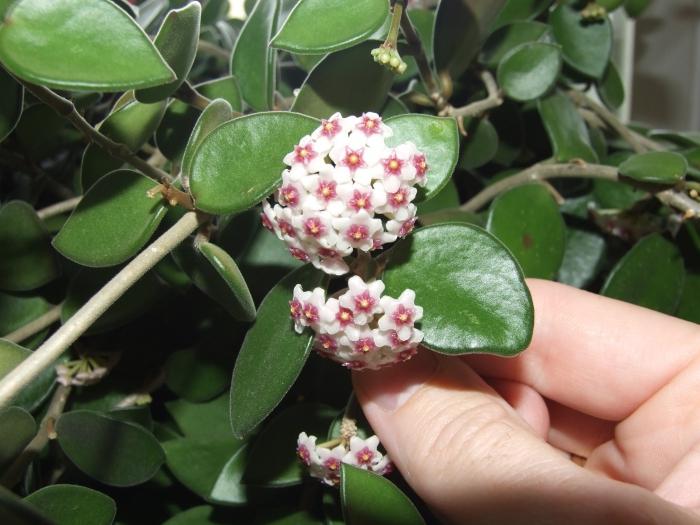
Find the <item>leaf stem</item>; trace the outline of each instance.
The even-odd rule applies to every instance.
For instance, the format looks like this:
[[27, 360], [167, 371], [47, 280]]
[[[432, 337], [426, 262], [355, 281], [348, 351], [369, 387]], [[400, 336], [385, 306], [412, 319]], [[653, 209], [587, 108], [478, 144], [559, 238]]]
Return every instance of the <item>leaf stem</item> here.
[[440, 116], [450, 116], [456, 118], [460, 129], [461, 133], [466, 136], [466, 131], [464, 127], [464, 119], [478, 116], [491, 109], [499, 106], [503, 104], [503, 97], [491, 73], [487, 71], [484, 71], [479, 75], [487, 91], [487, 97], [482, 99], [458, 108], [448, 105], [440, 112]]
[[45, 369], [53, 364], [58, 357], [73, 343], [116, 301], [149, 270], [192, 233], [207, 217], [193, 212], [187, 212], [176, 223], [136, 257], [117, 274], [47, 340], [4, 378], [0, 382], [0, 408], [8, 405], [14, 396]]
[[203, 40], [199, 40], [197, 47], [197, 50], [202, 53], [210, 55], [228, 62], [231, 58], [231, 52], [217, 45], [207, 41]]
[[82, 199], [82, 196], [78, 196], [54, 204], [41, 209], [36, 212], [39, 219], [44, 220], [73, 210], [79, 203]]
[[1, 338], [14, 343], [19, 343], [41, 331], [50, 326], [61, 318], [60, 316], [62, 305], [58, 305], [54, 306], [44, 314], [23, 326], [4, 336]]
[[183, 102], [201, 111], [203, 111], [212, 101], [200, 93], [188, 82], [186, 80], [177, 90], [174, 94], [174, 96]]

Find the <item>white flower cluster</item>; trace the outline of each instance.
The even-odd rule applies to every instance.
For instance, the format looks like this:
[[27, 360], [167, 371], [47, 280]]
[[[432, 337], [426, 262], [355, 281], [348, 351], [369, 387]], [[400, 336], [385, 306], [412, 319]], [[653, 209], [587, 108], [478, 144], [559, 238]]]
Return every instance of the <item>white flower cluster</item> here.
[[263, 201], [262, 224], [284, 241], [295, 258], [308, 262], [329, 274], [340, 275], [349, 271], [343, 259], [357, 249], [367, 253], [410, 233], [415, 225], [416, 206], [412, 204], [417, 192], [415, 185], [424, 185], [428, 168], [425, 157], [410, 141], [393, 148], [385, 146], [385, 139], [393, 133], [376, 113], [366, 113], [359, 117], [352, 116], [344, 118], [337, 112], [310, 135], [303, 137], [295, 149], [284, 157], [284, 163], [290, 168], [283, 170], [281, 187], [275, 194], [275, 205]]
[[312, 291], [304, 291], [300, 285], [295, 286], [289, 310], [299, 334], [308, 326], [316, 332], [315, 349], [322, 355], [338, 362], [351, 369], [376, 369], [410, 359], [417, 352], [416, 348], [423, 338], [423, 333], [414, 327], [415, 322], [422, 318], [423, 309], [415, 304], [415, 292], [410, 289], [405, 289], [397, 299], [382, 295], [385, 285], [380, 279], [366, 284], [358, 275], [348, 279], [348, 291], [336, 298], [326, 300], [323, 288], [317, 288]]
[[347, 447], [343, 442], [333, 448], [327, 448], [316, 444], [317, 436], [309, 436], [303, 432], [298, 436], [297, 447], [297, 454], [300, 459], [309, 469], [310, 476], [321, 480], [328, 485], [333, 486], [339, 484], [340, 478], [341, 462], [381, 475], [385, 475], [391, 472], [393, 468], [388, 455], [380, 453], [377, 449], [380, 440], [375, 435], [363, 440], [356, 436], [351, 437]]

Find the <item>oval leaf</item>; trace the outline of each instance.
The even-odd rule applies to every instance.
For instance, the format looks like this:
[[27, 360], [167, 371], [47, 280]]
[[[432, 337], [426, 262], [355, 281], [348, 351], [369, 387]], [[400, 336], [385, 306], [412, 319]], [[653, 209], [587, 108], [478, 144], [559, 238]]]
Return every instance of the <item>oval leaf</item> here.
[[[21, 407], [30, 412], [34, 410], [46, 399], [53, 387], [55, 379], [55, 374], [53, 366], [50, 366], [45, 369], [13, 398], [12, 404]], [[31, 354], [30, 350], [0, 338], [0, 380], [11, 372], [12, 370]]]
[[591, 284], [600, 270], [606, 253], [606, 246], [605, 239], [600, 235], [583, 230], [572, 228], [568, 228], [566, 246], [563, 260], [558, 273], [557, 280], [562, 283], [579, 288], [583, 288]]
[[3, 95], [0, 99], [0, 143], [12, 132], [19, 120], [21, 115], [24, 97], [24, 88], [19, 84], [0, 66], [0, 91]]
[[116, 515], [116, 505], [113, 499], [102, 493], [84, 486], [63, 484], [57, 484], [44, 487], [28, 495], [25, 500], [37, 509], [42, 514], [54, 521], [59, 525], [82, 525], [86, 523], [93, 525], [111, 525]]
[[135, 91], [135, 97], [142, 102], [156, 102], [164, 99], [176, 91], [185, 80], [191, 69], [196, 53], [200, 30], [201, 4], [197, 2], [191, 2], [182, 8], [171, 10], [166, 16], [154, 41], [155, 46], [178, 78], [162, 86]]
[[400, 242], [392, 249], [391, 257], [383, 278], [386, 285], [386, 294], [397, 298], [407, 287], [416, 291], [416, 303], [425, 308], [421, 328], [425, 335], [422, 345], [444, 354], [491, 353], [502, 355], [514, 355], [527, 347], [532, 336], [533, 322], [533, 305], [520, 268], [503, 244], [485, 231], [475, 226], [463, 224], [439, 224], [417, 230], [408, 238]]
[[602, 101], [608, 106], [614, 109], [618, 108], [623, 104], [625, 97], [625, 88], [619, 73], [614, 63], [610, 61], [601, 80], [596, 84], [597, 92]]
[[248, 456], [250, 452], [248, 444], [244, 444], [229, 460], [222, 469], [214, 485], [209, 498], [212, 502], [229, 505], [238, 505], [247, 504], [251, 490], [241, 482], [246, 465], [248, 461]]
[[5, 23], [0, 26], [0, 60], [15, 75], [27, 81], [54, 88], [70, 90], [118, 91], [135, 88], [156, 86], [173, 80], [175, 76], [143, 31], [130, 16], [112, 2], [100, 0], [21, 0], [14, 3], [5, 15]]
[[248, 332], [240, 350], [233, 373], [230, 395], [230, 411], [231, 425], [235, 436], [243, 437], [251, 432], [277, 405], [291, 387], [304, 365], [311, 349], [313, 338], [311, 333], [296, 334], [292, 327], [289, 311], [289, 301], [292, 296], [294, 285], [299, 284], [307, 291], [325, 283], [325, 275], [308, 265], [289, 274], [271, 290], [260, 305], [256, 321]]
[[[0, 513], [3, 519], [3, 524], [12, 525], [57, 525], [55, 522], [45, 517], [31, 506], [22, 500], [13, 493], [0, 485]], [[0, 10], [2, 8], [0, 2]]]
[[700, 274], [694, 273], [688, 273], [684, 283], [682, 295], [675, 315], [680, 318], [696, 323], [700, 324], [700, 301], [697, 300], [700, 295]]
[[233, 120], [220, 126], [207, 136], [195, 152], [191, 167], [190, 187], [198, 208], [209, 213], [223, 214], [243, 211], [259, 203], [281, 183], [281, 174], [284, 167], [282, 159], [302, 137], [312, 132], [318, 125], [318, 121], [298, 114], [285, 112], [255, 113]]
[[496, 68], [503, 57], [515, 48], [524, 43], [533, 42], [543, 39], [549, 36], [549, 28], [545, 23], [537, 22], [521, 21], [502, 27], [491, 34], [484, 44], [480, 57], [480, 62], [491, 68]]
[[550, 140], [556, 161], [568, 161], [574, 159], [581, 159], [588, 162], [597, 162], [597, 156], [591, 145], [586, 125], [573, 103], [567, 96], [560, 92], [556, 92], [538, 100], [538, 110]]
[[179, 350], [170, 355], [165, 365], [166, 383], [169, 389], [179, 396], [191, 402], [200, 402], [207, 401], [217, 396], [226, 390], [230, 379], [229, 358], [219, 353], [202, 345], [194, 348]]
[[522, 101], [534, 100], [545, 94], [555, 83], [561, 67], [561, 54], [558, 46], [550, 44], [534, 42], [523, 44], [515, 48], [502, 59], [499, 65], [497, 74], [499, 84], [507, 96], [515, 100]]
[[113, 419], [97, 412], [86, 410], [75, 410], [61, 415], [56, 424], [56, 431], [61, 448], [68, 458], [84, 473], [102, 483], [113, 486], [122, 487], [134, 486], [145, 482], [156, 474], [165, 460], [163, 449], [152, 434], [139, 425]]
[[493, 25], [493, 29], [499, 28], [504, 25], [514, 22], [534, 19], [551, 5], [551, 0], [507, 0], [504, 6]]
[[498, 150], [499, 142], [498, 134], [495, 128], [488, 119], [476, 119], [476, 118], [464, 122], [464, 126], [467, 133], [460, 156], [459, 163], [460, 168], [466, 170], [471, 170], [480, 167], [494, 159]]
[[341, 467], [341, 483], [340, 490], [343, 509], [343, 514], [348, 525], [425, 525], [424, 520], [411, 500], [392, 483], [385, 478], [361, 469], [343, 463]]
[[454, 171], [459, 155], [459, 134], [455, 120], [450, 118], [435, 117], [427, 115], [408, 114], [390, 118], [385, 122], [393, 131], [393, 135], [385, 141], [390, 148], [411, 140], [421, 152], [425, 154], [428, 166], [427, 183], [419, 195], [417, 202], [428, 200], [436, 195], [449, 181]]
[[676, 311], [682, 292], [685, 275], [683, 260], [676, 246], [658, 234], [652, 234], [642, 239], [618, 262], [609, 275], [600, 292], [603, 295], [669, 314]]
[[22, 408], [15, 406], [11, 406], [0, 410], [0, 471], [4, 471], [34, 437], [36, 433], [37, 427], [36, 423], [31, 414]]
[[387, 16], [389, 8], [387, 0], [356, 0], [352, 2], [321, 0], [300, 0], [289, 15], [279, 32], [273, 39], [270, 45], [291, 52], [303, 54], [319, 54], [336, 51], [353, 46], [368, 37], [382, 25]]
[[84, 266], [97, 267], [113, 266], [122, 263], [137, 253], [149, 239], [159, 225], [167, 210], [161, 197], [151, 198], [146, 193], [157, 184], [151, 179], [131, 170], [117, 170], [99, 180], [88, 192], [54, 239], [53, 244], [56, 249], [67, 258]]
[[680, 154], [674, 152], [662, 151], [651, 152], [633, 155], [619, 165], [618, 169], [620, 174], [624, 177], [638, 181], [648, 183], [668, 185], [673, 185], [683, 179], [688, 169], [688, 164], [685, 158]]
[[227, 420], [229, 405], [229, 395], [223, 394], [215, 399], [204, 403], [192, 403], [183, 399], [167, 402], [165, 405], [168, 412], [184, 435], [195, 440], [214, 439], [231, 440], [230, 424]]
[[564, 255], [566, 234], [565, 225], [556, 203], [547, 189], [542, 184], [529, 184], [512, 189], [496, 198], [490, 207], [486, 229], [507, 246], [520, 264], [526, 277], [534, 277], [546, 279], [553, 279], [559, 269]]
[[189, 177], [195, 150], [201, 143], [216, 127], [233, 118], [233, 110], [229, 102], [223, 99], [215, 99], [209, 104], [201, 114], [195, 125], [184, 152], [181, 165], [181, 171], [183, 176]]

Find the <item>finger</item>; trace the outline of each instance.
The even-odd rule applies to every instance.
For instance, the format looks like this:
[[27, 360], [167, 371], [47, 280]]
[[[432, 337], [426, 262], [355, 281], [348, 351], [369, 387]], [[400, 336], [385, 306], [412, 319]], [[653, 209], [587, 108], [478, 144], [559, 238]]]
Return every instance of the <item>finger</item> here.
[[594, 449], [613, 437], [615, 423], [592, 417], [550, 400], [546, 400], [550, 423], [547, 441], [555, 447], [581, 457], [588, 458], [592, 453]]
[[674, 468], [654, 492], [666, 500], [685, 507], [700, 510], [700, 492], [697, 485], [697, 480], [700, 473], [700, 445], [696, 445]]
[[[468, 364], [483, 376], [522, 382], [531, 386], [545, 397], [598, 418], [610, 420], [622, 420], [688, 364], [700, 351], [700, 329], [697, 325], [646, 309], [552, 282], [530, 279], [528, 283], [535, 306], [535, 323], [533, 339], [529, 348], [519, 356], [511, 359], [487, 356], [470, 356], [465, 358]], [[672, 352], [660, 351], [672, 347]]]
[[530, 387], [522, 383], [512, 381], [496, 379], [486, 380], [486, 383], [498, 393], [516, 412], [531, 428], [533, 432], [544, 440], [547, 436], [549, 429], [549, 414], [544, 400], [540, 394]]

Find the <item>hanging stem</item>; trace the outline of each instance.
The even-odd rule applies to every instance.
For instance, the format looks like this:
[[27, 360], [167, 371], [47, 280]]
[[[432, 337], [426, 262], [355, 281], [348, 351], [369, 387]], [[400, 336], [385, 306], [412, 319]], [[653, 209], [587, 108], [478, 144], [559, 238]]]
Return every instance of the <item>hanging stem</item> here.
[[44, 220], [73, 210], [79, 203], [82, 199], [82, 196], [78, 196], [54, 204], [41, 209], [36, 212], [39, 219]]
[[491, 73], [485, 70], [479, 75], [487, 91], [487, 97], [464, 106], [456, 108], [448, 104], [439, 114], [442, 116], [451, 116], [456, 118], [461, 133], [465, 136], [467, 135], [464, 125], [464, 119], [478, 116], [491, 109], [499, 106], [503, 104], [503, 97]]
[[19, 343], [38, 333], [47, 328], [60, 319], [60, 316], [62, 305], [56, 305], [39, 317], [27, 324], [2, 337], [2, 339], [15, 343]]

